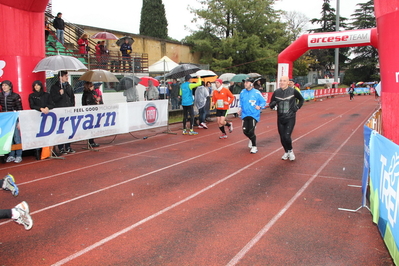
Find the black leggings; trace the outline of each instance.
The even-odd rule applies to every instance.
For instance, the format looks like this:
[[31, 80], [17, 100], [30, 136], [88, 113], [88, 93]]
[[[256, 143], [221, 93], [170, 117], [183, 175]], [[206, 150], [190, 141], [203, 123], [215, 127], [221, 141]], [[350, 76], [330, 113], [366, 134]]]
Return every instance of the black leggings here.
[[188, 116], [190, 116], [190, 129], [193, 129], [194, 121], [194, 110], [193, 105], [189, 105], [191, 106], [182, 106], [183, 108], [183, 129], [186, 129], [186, 123], [188, 119]]
[[296, 119], [295, 117], [293, 118], [287, 119], [282, 121], [279, 119], [277, 119], [278, 129], [278, 130], [280, 137], [281, 143], [286, 153], [288, 150], [292, 150], [292, 142], [291, 135], [295, 125]]
[[256, 146], [256, 139], [255, 130], [257, 122], [254, 118], [249, 116], [244, 118], [242, 123], [242, 127], [244, 135], [248, 137], [251, 141], [252, 142], [252, 146]]
[[0, 212], [0, 219], [11, 219], [12, 215], [12, 213], [11, 209], [1, 209]]

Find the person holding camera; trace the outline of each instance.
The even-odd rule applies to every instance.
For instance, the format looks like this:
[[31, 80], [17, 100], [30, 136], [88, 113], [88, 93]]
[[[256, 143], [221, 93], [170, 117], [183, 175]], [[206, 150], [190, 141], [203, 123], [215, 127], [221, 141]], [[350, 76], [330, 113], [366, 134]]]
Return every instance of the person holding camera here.
[[[125, 72], [132, 72], [131, 57], [132, 48], [130, 44], [128, 39], [125, 39], [125, 42], [121, 45], [120, 50], [122, 54], [122, 70]], [[128, 66], [125, 65], [127, 64]]]

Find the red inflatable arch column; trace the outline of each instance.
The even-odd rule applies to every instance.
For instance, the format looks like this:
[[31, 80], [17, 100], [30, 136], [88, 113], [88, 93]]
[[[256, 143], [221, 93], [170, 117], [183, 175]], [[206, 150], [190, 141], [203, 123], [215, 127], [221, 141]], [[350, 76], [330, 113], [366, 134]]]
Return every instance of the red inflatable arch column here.
[[49, 0], [0, 0], [0, 81], [9, 80], [13, 83], [13, 91], [21, 94], [23, 109], [29, 109], [28, 95], [32, 92], [32, 83], [36, 80], [40, 80], [45, 83], [45, 73], [32, 73], [33, 69], [39, 61], [45, 57], [44, 26], [44, 12]]
[[375, 0], [374, 3], [376, 19], [377, 19], [378, 39], [380, 70], [382, 89], [381, 99], [382, 109], [383, 135], [397, 144], [399, 144], [399, 71], [399, 50], [397, 47], [398, 41], [397, 26], [399, 23], [399, 0]]

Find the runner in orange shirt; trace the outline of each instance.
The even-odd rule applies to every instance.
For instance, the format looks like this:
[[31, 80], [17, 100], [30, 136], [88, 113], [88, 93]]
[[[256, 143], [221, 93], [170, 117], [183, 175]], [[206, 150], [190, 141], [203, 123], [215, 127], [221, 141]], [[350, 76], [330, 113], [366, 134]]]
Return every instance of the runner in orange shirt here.
[[226, 126], [229, 128], [229, 132], [232, 133], [233, 129], [233, 124], [226, 121], [226, 118], [229, 107], [233, 101], [234, 100], [234, 96], [233, 95], [229, 89], [223, 86], [223, 81], [220, 79], [216, 79], [215, 83], [217, 89], [213, 91], [212, 98], [212, 106], [215, 106], [216, 110], [216, 115], [219, 128], [222, 133], [222, 135], [218, 138], [222, 139], [226, 139], [227, 137], [224, 126]]

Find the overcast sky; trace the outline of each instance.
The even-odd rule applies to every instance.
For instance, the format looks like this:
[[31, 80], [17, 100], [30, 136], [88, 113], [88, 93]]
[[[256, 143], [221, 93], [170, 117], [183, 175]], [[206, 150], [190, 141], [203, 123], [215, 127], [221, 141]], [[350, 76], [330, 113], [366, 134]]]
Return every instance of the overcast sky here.
[[[71, 0], [52, 0], [53, 11], [53, 15], [59, 12], [63, 12], [63, 19], [68, 22], [107, 29], [111, 29], [135, 34], [139, 34], [140, 16], [142, 4], [142, 0], [119, 0], [105, 1]], [[166, 15], [168, 23], [168, 35], [174, 39], [181, 40], [186, 36], [191, 34], [189, 29], [196, 30], [197, 28], [195, 24], [191, 23], [193, 16], [188, 10], [188, 6], [195, 7], [201, 7], [196, 0], [162, 0], [165, 7]], [[275, 6], [276, 9], [280, 9], [288, 11], [298, 11], [310, 18], [319, 18], [323, 1], [321, 0], [277, 0]], [[368, 0], [340, 0], [340, 12], [341, 16], [349, 18], [356, 8], [356, 3], [366, 3]], [[331, 0], [330, 4], [336, 9], [337, 0]]]

